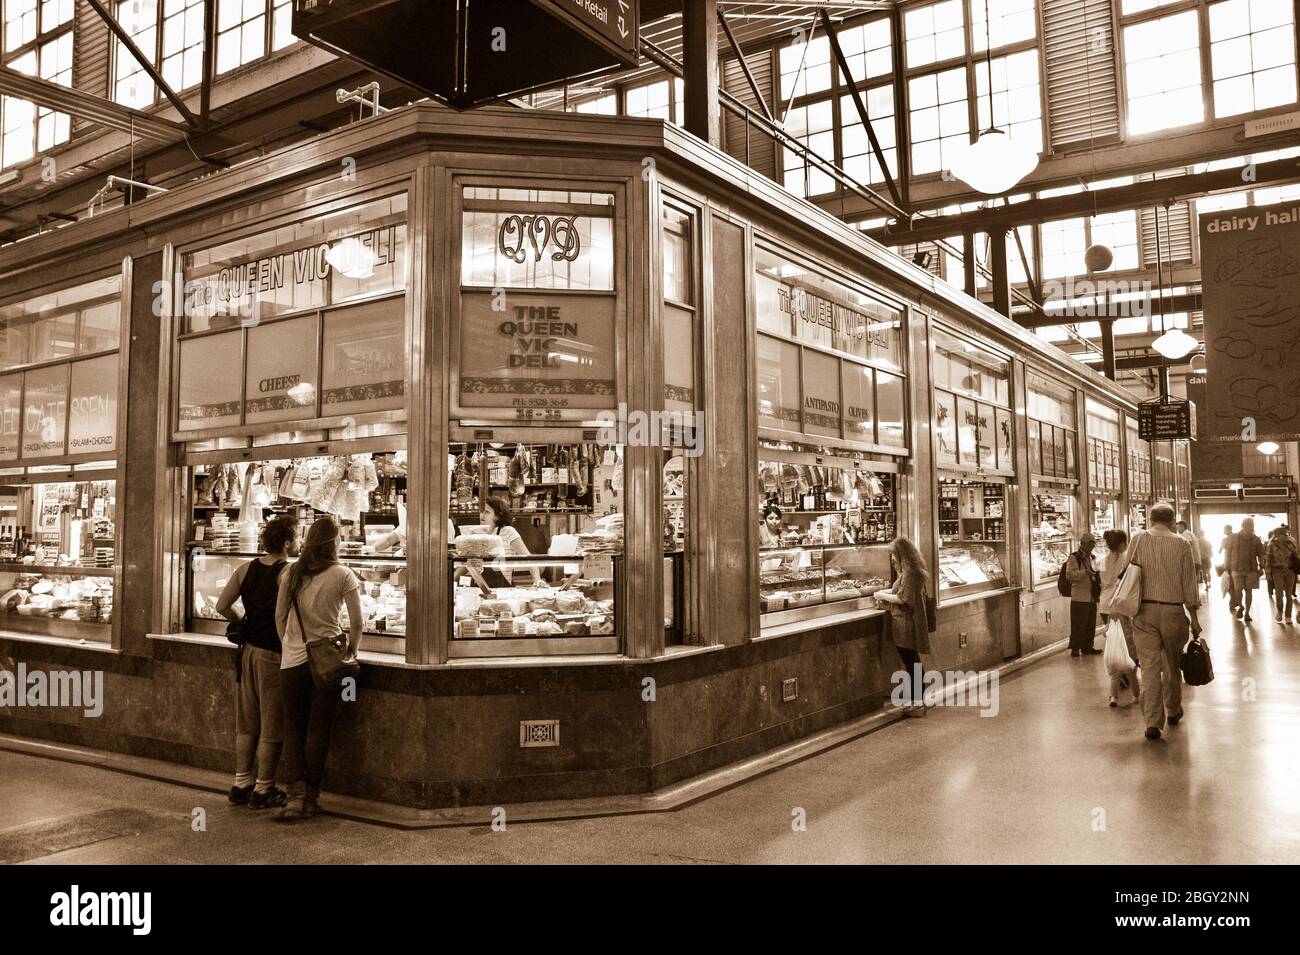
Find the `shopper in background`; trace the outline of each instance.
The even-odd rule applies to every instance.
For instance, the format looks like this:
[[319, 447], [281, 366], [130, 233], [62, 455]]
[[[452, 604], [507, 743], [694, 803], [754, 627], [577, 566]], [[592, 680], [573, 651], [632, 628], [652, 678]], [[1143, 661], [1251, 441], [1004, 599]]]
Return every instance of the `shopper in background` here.
[[[296, 522], [284, 515], [270, 519], [262, 531], [262, 555], [240, 566], [228, 579], [215, 609], [229, 621], [240, 624], [240, 666], [236, 697], [235, 780], [229, 794], [230, 802], [260, 810], [285, 805], [286, 793], [273, 785], [283, 742], [283, 705], [281, 689], [281, 643], [276, 624], [276, 609], [279, 579], [296, 541]], [[233, 606], [238, 599], [242, 605], [242, 614]]]
[[[1124, 556], [1129, 543], [1128, 535], [1123, 530], [1108, 530], [1102, 536], [1107, 548], [1100, 571], [1101, 589], [1100, 607], [1107, 606], [1117, 587], [1121, 569], [1125, 564]], [[1108, 704], [1112, 707], [1118, 706], [1118, 693], [1127, 686], [1135, 702], [1139, 699], [1140, 687], [1137, 670], [1111, 675]], [[1120, 625], [1123, 632], [1129, 655], [1132, 660], [1137, 661], [1137, 652], [1133, 634], [1132, 617], [1113, 615]], [[1103, 613], [1103, 623], [1109, 623], [1112, 615]]]
[[781, 545], [782, 513], [779, 507], [773, 504], [769, 504], [764, 507], [762, 514], [763, 519], [759, 527], [759, 541], [761, 547], [776, 547]]
[[1265, 550], [1263, 542], [1254, 534], [1254, 523], [1252, 518], [1247, 518], [1243, 521], [1241, 531], [1229, 538], [1226, 550], [1226, 567], [1231, 576], [1231, 609], [1234, 615], [1248, 623], [1252, 619], [1250, 613], [1254, 590], [1258, 588], [1262, 572], [1265, 568]]
[[1213, 562], [1213, 546], [1206, 536], [1204, 527], [1198, 527], [1196, 538], [1196, 545], [1200, 560], [1201, 579], [1207, 589], [1207, 597], [1212, 583], [1211, 569]]
[[1190, 630], [1194, 636], [1202, 632], [1198, 619], [1199, 595], [1191, 546], [1173, 530], [1174, 508], [1162, 501], [1151, 508], [1149, 530], [1134, 535], [1119, 571], [1131, 563], [1139, 565], [1142, 572], [1142, 600], [1139, 611], [1133, 621], [1134, 639], [1143, 680], [1140, 698], [1148, 740], [1159, 739], [1166, 722], [1174, 726], [1182, 720], [1180, 660]]
[[1233, 530], [1231, 525], [1225, 525], [1218, 549], [1221, 565], [1226, 573], [1226, 564], [1228, 548], [1233, 536]]
[[340, 611], [346, 606], [348, 617], [348, 655], [355, 657], [360, 642], [363, 618], [359, 592], [360, 584], [354, 572], [338, 562], [339, 526], [332, 516], [321, 517], [310, 526], [298, 561], [281, 575], [275, 614], [276, 626], [283, 643], [281, 666], [287, 736], [285, 743], [283, 777], [289, 787], [288, 799], [277, 818], [285, 822], [315, 816], [334, 720], [341, 697], [339, 686], [316, 687], [308, 661], [307, 643], [338, 638], [341, 630]]
[[1198, 580], [1200, 579], [1202, 570], [1201, 566], [1199, 546], [1198, 546], [1195, 535], [1190, 529], [1186, 521], [1181, 520], [1176, 523], [1175, 529], [1178, 534], [1188, 541], [1192, 548], [1195, 561]]
[[1086, 532], [1081, 536], [1079, 548], [1068, 557], [1065, 570], [1066, 578], [1071, 582], [1070, 627], [1070, 645], [1071, 657], [1102, 653], [1094, 647], [1098, 605], [1101, 589], [1100, 578], [1096, 570], [1093, 554], [1096, 539], [1091, 534]]
[[1292, 568], [1292, 562], [1297, 556], [1298, 551], [1296, 541], [1290, 536], [1288, 527], [1284, 525], [1271, 534], [1265, 553], [1265, 562], [1272, 587], [1275, 607], [1275, 621], [1282, 622], [1292, 620], [1295, 614], [1294, 601], [1294, 592], [1296, 584], [1296, 575]]
[[926, 596], [929, 592], [929, 575], [919, 551], [907, 537], [898, 536], [888, 546], [895, 580], [890, 588], [875, 593], [877, 600], [889, 605], [891, 636], [910, 684], [913, 707], [907, 715], [924, 716], [926, 711], [923, 696], [923, 670], [920, 655], [931, 651]]

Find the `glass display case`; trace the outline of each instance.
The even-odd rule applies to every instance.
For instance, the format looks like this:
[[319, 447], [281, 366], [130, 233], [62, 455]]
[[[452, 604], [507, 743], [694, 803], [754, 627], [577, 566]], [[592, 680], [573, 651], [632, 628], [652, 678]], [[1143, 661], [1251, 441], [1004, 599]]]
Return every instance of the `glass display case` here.
[[406, 454], [402, 451], [202, 465], [191, 468], [191, 502], [193, 517], [187, 566], [189, 631], [224, 635], [226, 623], [214, 610], [225, 583], [239, 565], [260, 555], [260, 533], [272, 516], [287, 516], [295, 520], [299, 544], [316, 517], [332, 515], [340, 525], [339, 557], [362, 581], [363, 650], [402, 653], [406, 627], [407, 572], [405, 555]]
[[1072, 490], [1035, 484], [1031, 498], [1031, 561], [1034, 585], [1054, 582], [1075, 544], [1075, 498]]
[[982, 543], [968, 543], [964, 545], [945, 545], [940, 547], [938, 575], [939, 593], [941, 599], [959, 597], [1007, 586], [1009, 582], [1004, 565], [1005, 545]]
[[1007, 519], [1005, 483], [964, 477], [946, 477], [938, 481], [938, 524], [940, 540], [938, 581], [940, 597], [963, 596], [1008, 585], [1006, 558]]
[[516, 656], [621, 652], [620, 594], [621, 590], [621, 555], [605, 553], [560, 557], [454, 556], [449, 559], [450, 618], [448, 649], [449, 657]]
[[797, 464], [794, 456], [786, 460], [775, 457], [759, 461], [759, 517], [767, 506], [774, 505], [781, 511], [780, 545], [823, 544], [859, 544], [888, 543], [897, 533], [896, 475], [883, 470], [873, 470], [870, 462], [822, 457], [823, 465]]
[[867, 598], [890, 584], [890, 565], [888, 547], [884, 545], [808, 545], [761, 548], [759, 553], [760, 610], [763, 624], [768, 625], [818, 615], [817, 607], [824, 613], [875, 607]]
[[[361, 581], [361, 600], [363, 615], [363, 649], [398, 651], [393, 641], [405, 638], [407, 572], [405, 558], [383, 556], [342, 555], [340, 562], [351, 569]], [[226, 621], [215, 610], [227, 581], [240, 565], [261, 555], [256, 551], [213, 553], [194, 545], [190, 552], [189, 566], [191, 602], [191, 631], [225, 635]], [[341, 615], [341, 627], [350, 625], [345, 607]]]
[[0, 628], [107, 643], [113, 611], [116, 546], [116, 481], [90, 478], [83, 480], [0, 487]]

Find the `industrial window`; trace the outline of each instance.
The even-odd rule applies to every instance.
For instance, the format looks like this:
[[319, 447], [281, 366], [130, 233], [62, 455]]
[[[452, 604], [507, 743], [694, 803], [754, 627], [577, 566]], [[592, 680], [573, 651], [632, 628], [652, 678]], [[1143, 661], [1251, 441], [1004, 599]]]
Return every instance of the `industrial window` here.
[[204, 0], [165, 0], [163, 11], [163, 45], [161, 66], [163, 77], [174, 90], [184, 89], [199, 84], [202, 78]]
[[976, 65], [978, 125], [981, 130], [989, 128], [989, 80], [991, 71], [993, 88], [993, 110], [992, 125], [1007, 132], [1016, 142], [1037, 152], [1043, 150], [1042, 106], [1038, 51], [1032, 49], [991, 60], [986, 69]]
[[879, 19], [857, 26], [838, 29], [837, 35], [853, 81], [859, 84], [869, 79], [891, 74], [893, 69], [891, 38], [891, 25], [889, 19]]
[[606, 115], [617, 115], [617, 96], [613, 93], [609, 93], [577, 103], [570, 107], [571, 111], [580, 113]]
[[675, 79], [671, 90], [668, 80], [630, 88], [625, 91], [625, 115], [637, 117], [656, 118], [671, 122], [681, 122], [683, 94], [683, 85], [681, 79]]
[[1139, 268], [1138, 233], [1137, 213], [1133, 210], [1122, 211], [1097, 215], [1090, 220], [1089, 227], [1090, 231], [1089, 244], [1104, 244], [1113, 250], [1114, 258], [1111, 270], [1118, 271]]
[[959, 68], [912, 78], [909, 83], [910, 119], [913, 171], [915, 175], [937, 172], [946, 167], [959, 149], [963, 149], [970, 143], [970, 120], [968, 108], [965, 69]]
[[[840, 102], [842, 157], [842, 167], [847, 174], [861, 182], [882, 183], [885, 178], [871, 147], [865, 128], [858, 118], [857, 108], [851, 95], [844, 95]], [[863, 92], [862, 98], [891, 175], [897, 176], [897, 152], [893, 87], [886, 84]]]
[[[785, 119], [785, 128], [788, 133], [824, 159], [834, 160], [833, 108], [830, 100], [823, 100], [791, 109]], [[835, 188], [835, 180], [817, 165], [805, 163], [803, 154], [789, 149], [783, 149], [783, 170], [785, 187], [796, 194], [807, 196], [816, 195], [831, 191]]]
[[964, 55], [966, 51], [962, 0], [944, 0], [938, 3], [910, 9], [904, 13], [904, 29], [906, 40], [906, 63], [909, 68], [928, 65]]
[[1080, 218], [1044, 222], [1041, 227], [1042, 241], [1042, 278], [1047, 279], [1076, 275], [1083, 272], [1083, 254], [1088, 245], [1085, 219]]
[[[826, 34], [797, 39], [777, 52], [782, 107], [789, 106], [784, 121], [786, 131], [828, 162], [836, 162], [852, 178], [863, 183], [881, 183], [886, 180], [850, 92], [850, 83], [859, 90], [891, 175], [898, 174], [897, 133], [892, 76], [891, 24], [887, 18], [877, 18], [851, 26], [838, 26], [835, 33], [847, 64], [849, 78], [842, 75]], [[782, 180], [788, 189], [800, 195], [815, 196], [838, 190], [836, 179], [822, 170], [816, 163], [806, 164], [800, 151], [783, 149]]]
[[[71, 86], [74, 0], [7, 0], [0, 5], [3, 9], [3, 54], [0, 65], [65, 86]], [[67, 140], [70, 134], [70, 120], [68, 116], [17, 98], [0, 96], [0, 168], [29, 160], [37, 154]]]
[[267, 52], [267, 0], [219, 0], [217, 11], [217, 50], [216, 70], [218, 74], [227, 72], [261, 57]]
[[798, 40], [794, 43], [781, 49], [779, 53], [780, 85], [782, 99], [787, 101], [807, 95], [829, 90], [832, 84], [831, 53], [828, 38], [823, 35]]
[[[142, 66], [120, 40], [115, 40], [114, 100], [123, 105], [139, 108], [151, 106], [157, 95], [155, 87]], [[158, 6], [155, 0], [122, 0], [117, 4], [116, 15], [118, 23], [144, 54], [153, 55], [157, 44]]]
[[1294, 103], [1296, 99], [1296, 48], [1293, 5], [1277, 0], [1229, 0], [1208, 7], [1215, 117], [1224, 117]]
[[995, 49], [1035, 38], [1037, 34], [1036, 0], [971, 0], [972, 49], [980, 53], [989, 47], [986, 35], [986, 3], [988, 19], [988, 31], [992, 39], [991, 47]]
[[1201, 78], [1200, 33], [1197, 10], [1190, 10], [1124, 27], [1123, 35], [1128, 102], [1128, 133], [1139, 134], [1203, 122], [1205, 115]]

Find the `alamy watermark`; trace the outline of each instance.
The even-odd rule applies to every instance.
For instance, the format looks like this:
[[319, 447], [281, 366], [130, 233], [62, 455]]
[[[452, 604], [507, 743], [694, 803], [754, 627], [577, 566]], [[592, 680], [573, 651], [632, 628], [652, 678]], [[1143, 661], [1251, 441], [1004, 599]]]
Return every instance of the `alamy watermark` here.
[[597, 442], [605, 445], [680, 448], [687, 457], [698, 457], [703, 454], [704, 412], [656, 411], [629, 410], [625, 403], [620, 403], [616, 412], [604, 410], [597, 414]]
[[1082, 319], [1147, 317], [1154, 313], [1153, 302], [1156, 296], [1153, 284], [1148, 281], [1116, 279], [1097, 280], [1070, 276], [1060, 280], [1051, 280], [1042, 284], [1043, 308], [1053, 315]]
[[86, 718], [98, 718], [103, 712], [103, 671], [59, 671], [28, 670], [26, 663], [19, 662], [15, 671], [0, 669], [0, 708], [44, 708], [51, 707], [81, 708]]
[[921, 664], [915, 664], [911, 673], [904, 669], [896, 670], [891, 677], [891, 703], [898, 707], [905, 707], [913, 703], [916, 698], [912, 688], [914, 681], [919, 684], [925, 706], [967, 706], [980, 708], [980, 717], [993, 717], [999, 713], [999, 672], [995, 670], [965, 671], [948, 671], [930, 670], [922, 672]]

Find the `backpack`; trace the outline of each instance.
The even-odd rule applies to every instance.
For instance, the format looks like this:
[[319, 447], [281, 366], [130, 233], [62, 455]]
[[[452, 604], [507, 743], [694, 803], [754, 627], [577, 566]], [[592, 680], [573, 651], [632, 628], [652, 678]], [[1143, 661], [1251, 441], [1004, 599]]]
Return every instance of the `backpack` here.
[[1072, 596], [1072, 582], [1067, 575], [1067, 570], [1070, 557], [1074, 556], [1073, 552], [1062, 565], [1058, 575], [1057, 586], [1058, 592], [1061, 596], [1068, 597]]

